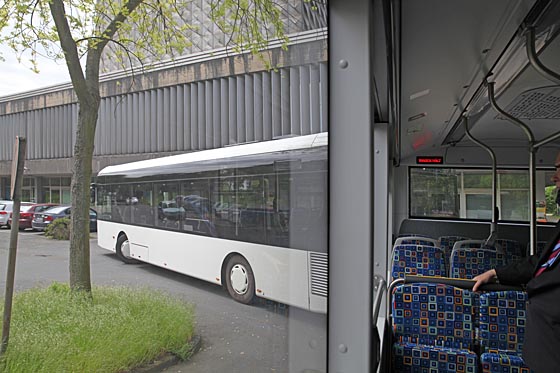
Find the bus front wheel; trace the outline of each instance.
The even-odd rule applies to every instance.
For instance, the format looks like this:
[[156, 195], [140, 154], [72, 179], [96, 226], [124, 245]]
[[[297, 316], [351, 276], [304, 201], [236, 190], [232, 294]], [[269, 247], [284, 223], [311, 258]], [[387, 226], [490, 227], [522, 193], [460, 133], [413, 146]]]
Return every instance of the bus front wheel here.
[[255, 293], [255, 282], [253, 272], [249, 264], [245, 258], [239, 255], [234, 255], [228, 260], [225, 273], [226, 273], [226, 285], [228, 292], [233, 299], [244, 304], [250, 304], [253, 300]]
[[130, 256], [130, 244], [128, 239], [126, 235], [122, 234], [118, 239], [117, 241], [116, 248], [116, 254], [118, 258], [122, 261], [127, 264], [133, 264], [138, 263], [138, 261]]

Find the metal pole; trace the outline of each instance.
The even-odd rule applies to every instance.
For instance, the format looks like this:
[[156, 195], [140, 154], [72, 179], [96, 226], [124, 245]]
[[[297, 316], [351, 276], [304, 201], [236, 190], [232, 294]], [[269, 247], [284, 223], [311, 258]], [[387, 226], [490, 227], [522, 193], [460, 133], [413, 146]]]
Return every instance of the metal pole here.
[[16, 137], [16, 142], [14, 148], [14, 155], [12, 161], [12, 176], [11, 191], [13, 203], [12, 219], [9, 250], [7, 274], [6, 279], [5, 298], [2, 333], [2, 340], [0, 348], [0, 356], [4, 355], [8, 347], [11, 319], [12, 304], [14, 289], [14, 284], [16, 264], [16, 259], [19, 224], [20, 209], [21, 201], [21, 190], [23, 178], [24, 164], [26, 149], [26, 139], [23, 137]]
[[536, 200], [536, 166], [535, 157], [536, 149], [534, 146], [535, 142], [533, 134], [529, 127], [518, 119], [512, 116], [499, 107], [495, 99], [494, 84], [493, 82], [488, 84], [488, 94], [491, 105], [498, 113], [523, 130], [529, 139], [529, 171], [530, 193], [530, 254], [533, 255], [536, 248]]
[[544, 145], [549, 143], [559, 138], [560, 138], [560, 132], [558, 132], [556, 133], [551, 135], [539, 141], [534, 144], [534, 148], [537, 149]]
[[528, 57], [531, 64], [536, 71], [546, 78], [552, 81], [556, 84], [560, 84], [560, 75], [559, 75], [542, 64], [538, 58], [535, 47], [535, 31], [534, 27], [528, 27], [526, 34], [526, 48]]
[[489, 154], [492, 160], [492, 217], [491, 230], [490, 235], [486, 241], [486, 245], [493, 245], [495, 240], [497, 237], [497, 226], [498, 214], [496, 213], [497, 205], [497, 163], [495, 154], [493, 150], [488, 146], [472, 136], [469, 130], [468, 123], [468, 117], [464, 115], [464, 122], [465, 132], [468, 138], [476, 144], [486, 150]]

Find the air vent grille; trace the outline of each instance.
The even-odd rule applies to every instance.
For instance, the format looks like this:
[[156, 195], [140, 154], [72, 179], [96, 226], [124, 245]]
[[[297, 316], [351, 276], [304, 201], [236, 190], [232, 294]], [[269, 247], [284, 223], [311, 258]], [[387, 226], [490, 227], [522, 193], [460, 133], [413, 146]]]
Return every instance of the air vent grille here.
[[[513, 116], [520, 119], [560, 119], [560, 87], [556, 86], [550, 87], [540, 88], [524, 92], [511, 102], [512, 103], [504, 110]], [[497, 119], [506, 120], [503, 116], [499, 115], [495, 117]]]
[[328, 291], [328, 255], [324, 253], [310, 253], [311, 283], [311, 293], [315, 295], [327, 297]]

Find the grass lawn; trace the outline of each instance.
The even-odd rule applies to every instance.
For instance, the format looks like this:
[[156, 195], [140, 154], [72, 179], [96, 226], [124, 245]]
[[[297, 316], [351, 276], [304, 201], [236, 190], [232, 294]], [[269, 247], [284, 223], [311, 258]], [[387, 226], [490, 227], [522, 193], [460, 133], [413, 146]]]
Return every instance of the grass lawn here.
[[[8, 350], [0, 364], [0, 372], [122, 372], [151, 361], [162, 353], [168, 351], [186, 358], [190, 351], [189, 342], [193, 334], [194, 314], [192, 306], [163, 294], [145, 289], [97, 287], [93, 288], [93, 300], [80, 294], [72, 294], [66, 284], [55, 283], [45, 289], [34, 289], [16, 294], [14, 298], [10, 336]], [[3, 314], [3, 300], [1, 309]]]

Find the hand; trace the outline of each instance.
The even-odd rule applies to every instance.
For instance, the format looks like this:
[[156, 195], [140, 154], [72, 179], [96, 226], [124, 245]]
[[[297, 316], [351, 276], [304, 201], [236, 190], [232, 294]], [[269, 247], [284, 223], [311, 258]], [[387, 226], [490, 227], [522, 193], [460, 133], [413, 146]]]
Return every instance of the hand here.
[[478, 288], [482, 285], [487, 283], [496, 278], [496, 271], [493, 269], [490, 270], [473, 278], [474, 282], [475, 280], [476, 282], [473, 286], [472, 291], [478, 291]]

